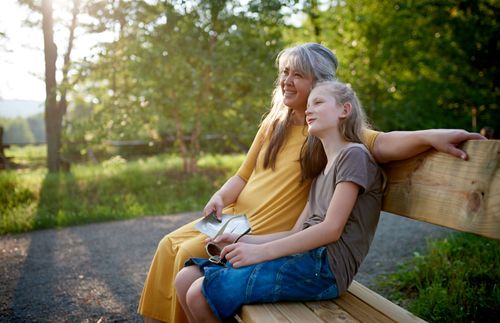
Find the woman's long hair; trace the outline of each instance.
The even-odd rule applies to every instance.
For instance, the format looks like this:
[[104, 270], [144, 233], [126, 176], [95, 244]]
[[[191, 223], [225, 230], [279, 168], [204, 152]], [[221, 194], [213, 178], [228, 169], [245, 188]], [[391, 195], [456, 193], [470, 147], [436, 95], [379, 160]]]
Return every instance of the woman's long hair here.
[[278, 152], [281, 150], [290, 126], [294, 111], [283, 104], [283, 97], [280, 80], [283, 70], [287, 67], [291, 67], [304, 75], [304, 76], [313, 78], [313, 84], [318, 82], [335, 80], [338, 63], [336, 56], [327, 48], [317, 43], [306, 43], [290, 48], [288, 48], [280, 52], [276, 60], [276, 64], [278, 68], [278, 75], [273, 93], [272, 102], [272, 107], [261, 123], [266, 138], [270, 138], [270, 142], [264, 157], [264, 168], [270, 167], [274, 169]]
[[[349, 102], [352, 107], [351, 111], [347, 117], [339, 120], [338, 126], [340, 134], [345, 141], [358, 143], [362, 143], [362, 129], [369, 129], [366, 115], [356, 94], [350, 86], [338, 81], [330, 81], [326, 82], [317, 83], [315, 87], [324, 87], [335, 99], [337, 104], [343, 105]], [[308, 135], [306, 141], [301, 150], [301, 159], [302, 181], [314, 178], [319, 175], [326, 165], [327, 161], [327, 157], [320, 139], [312, 135]]]

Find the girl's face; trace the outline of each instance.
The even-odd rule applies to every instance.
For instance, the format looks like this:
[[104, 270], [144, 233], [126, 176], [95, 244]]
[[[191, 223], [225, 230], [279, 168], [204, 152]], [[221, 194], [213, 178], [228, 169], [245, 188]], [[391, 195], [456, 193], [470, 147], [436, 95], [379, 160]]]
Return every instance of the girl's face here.
[[303, 75], [301, 72], [288, 65], [284, 67], [280, 77], [280, 83], [283, 96], [283, 102], [286, 106], [290, 108], [305, 111], [307, 104], [307, 100], [313, 84], [313, 77]]
[[337, 101], [333, 95], [328, 91], [325, 86], [320, 86], [313, 89], [310, 94], [308, 99], [307, 108], [305, 112], [306, 118], [306, 122], [308, 125], [308, 130], [311, 135], [318, 136], [327, 131], [334, 129], [338, 129], [339, 119], [346, 117], [346, 112], [342, 105], [337, 103]]

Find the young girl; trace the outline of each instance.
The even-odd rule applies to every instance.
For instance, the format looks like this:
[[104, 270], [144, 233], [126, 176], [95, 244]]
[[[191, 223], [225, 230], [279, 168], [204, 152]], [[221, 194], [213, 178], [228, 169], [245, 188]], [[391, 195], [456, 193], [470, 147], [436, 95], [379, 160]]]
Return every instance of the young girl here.
[[314, 179], [307, 204], [292, 230], [266, 235], [249, 235], [241, 238], [238, 243], [232, 243], [237, 237], [226, 233], [213, 241], [226, 245], [220, 255], [228, 260], [228, 265], [214, 264], [206, 259], [192, 258], [177, 276], [175, 283], [179, 300], [190, 321], [224, 321], [234, 316], [243, 304], [296, 300], [318, 300], [335, 298], [346, 291], [369, 249], [379, 218], [383, 188], [382, 172], [361, 141], [361, 132], [366, 121], [358, 100], [351, 88], [339, 82], [331, 81], [317, 84], [309, 96], [305, 113], [309, 131], [308, 141], [301, 153], [302, 180]]

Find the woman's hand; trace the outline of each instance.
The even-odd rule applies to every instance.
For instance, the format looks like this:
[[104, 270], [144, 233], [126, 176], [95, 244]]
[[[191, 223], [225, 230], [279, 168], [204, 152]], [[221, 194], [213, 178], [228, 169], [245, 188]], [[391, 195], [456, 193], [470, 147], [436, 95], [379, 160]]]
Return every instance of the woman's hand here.
[[429, 131], [428, 137], [428, 141], [431, 146], [438, 151], [445, 153], [447, 153], [465, 160], [468, 158], [467, 154], [462, 150], [456, 147], [461, 143], [468, 140], [485, 140], [486, 138], [481, 135], [477, 133], [470, 133], [464, 130], [433, 129]]
[[204, 216], [207, 216], [214, 212], [217, 218], [217, 219], [221, 220], [222, 212], [223, 208], [225, 207], [223, 199], [218, 193], [215, 193], [208, 202], [204, 208], [203, 213]]
[[269, 258], [268, 250], [263, 245], [247, 244], [249, 243], [237, 242], [239, 243], [229, 245], [223, 248], [221, 254], [221, 258], [225, 258], [231, 263], [234, 268], [237, 268], [254, 264], [262, 262], [268, 260]]
[[470, 133], [464, 130], [438, 129], [427, 129], [429, 130], [409, 131], [395, 131], [384, 133], [379, 133], [375, 140], [372, 153], [378, 163], [385, 163], [391, 161], [401, 160], [413, 157], [431, 148], [433, 148], [440, 152], [446, 153], [459, 158], [466, 160], [468, 157], [465, 151], [461, 150], [457, 146], [463, 142], [469, 140], [482, 140], [487, 139], [478, 133]]

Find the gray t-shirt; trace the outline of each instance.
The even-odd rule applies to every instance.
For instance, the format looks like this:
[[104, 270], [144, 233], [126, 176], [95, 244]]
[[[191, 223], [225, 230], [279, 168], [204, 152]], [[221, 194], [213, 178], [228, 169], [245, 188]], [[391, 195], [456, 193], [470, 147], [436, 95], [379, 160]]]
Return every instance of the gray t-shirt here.
[[326, 174], [320, 174], [313, 182], [309, 195], [309, 214], [303, 225], [303, 229], [322, 222], [325, 218], [327, 210], [334, 192], [336, 184], [343, 182], [353, 182], [361, 187], [357, 200], [349, 217], [339, 240], [327, 245], [327, 249], [329, 264], [336, 278], [339, 294], [344, 293], [352, 281], [362, 261], [367, 254], [377, 226], [380, 214], [383, 191], [383, 176], [381, 170], [364, 145], [358, 144], [351, 144], [339, 152], [333, 165]]

